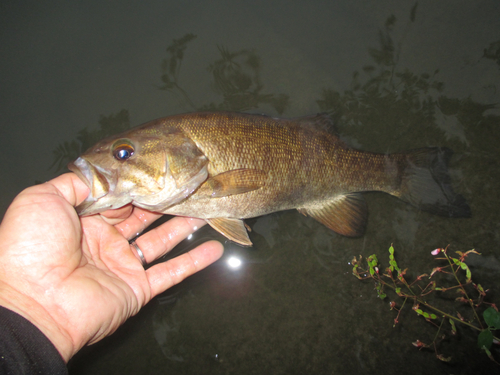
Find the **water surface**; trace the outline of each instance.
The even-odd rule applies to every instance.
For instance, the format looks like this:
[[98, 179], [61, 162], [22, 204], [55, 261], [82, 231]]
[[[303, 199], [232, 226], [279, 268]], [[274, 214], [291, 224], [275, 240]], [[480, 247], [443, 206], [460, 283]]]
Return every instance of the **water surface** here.
[[[69, 364], [71, 374], [169, 373], [174, 374], [326, 374], [368, 373], [383, 374], [458, 374], [491, 373], [499, 369], [476, 348], [474, 332], [460, 327], [458, 337], [451, 337], [449, 324], [438, 350], [452, 362], [439, 362], [432, 351], [418, 350], [411, 344], [418, 339], [430, 344], [437, 330], [407, 307], [393, 329], [394, 311], [389, 311], [389, 300], [380, 301], [371, 281], [359, 281], [351, 275], [353, 256], [377, 254], [386, 267], [389, 247], [393, 242], [399, 264], [408, 269], [409, 279], [430, 270], [436, 265], [430, 250], [450, 244], [450, 251], [475, 249], [483, 255], [469, 258], [474, 281], [490, 289], [487, 300], [500, 304], [499, 276], [499, 110], [494, 104], [500, 102], [500, 7], [497, 1], [457, 2], [351, 1], [265, 1], [101, 2], [4, 2], [0, 7], [0, 78], [0, 121], [2, 184], [1, 213], [21, 189], [64, 172], [58, 165], [103, 134], [168, 115], [204, 109], [229, 109], [289, 118], [324, 111], [334, 114], [339, 134], [352, 146], [376, 152], [392, 152], [427, 146], [447, 146], [455, 151], [450, 168], [456, 190], [465, 195], [474, 213], [471, 219], [448, 219], [429, 215], [384, 194], [366, 194], [370, 212], [366, 236], [357, 240], [344, 238], [292, 210], [249, 220], [254, 247], [248, 250], [225, 242], [226, 254], [219, 262], [155, 299], [111, 337], [83, 350]], [[206, 227], [190, 240], [178, 247], [177, 254], [208, 238], [225, 240]], [[433, 301], [441, 307], [467, 314], [468, 310], [453, 302], [454, 293]], [[236, 270], [227, 267], [228, 256], [238, 256], [244, 263]]]

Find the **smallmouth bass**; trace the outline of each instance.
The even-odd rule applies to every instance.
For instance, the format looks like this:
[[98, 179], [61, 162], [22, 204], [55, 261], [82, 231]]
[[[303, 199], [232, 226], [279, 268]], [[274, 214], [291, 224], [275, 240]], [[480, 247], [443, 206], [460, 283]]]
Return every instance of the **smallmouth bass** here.
[[117, 135], [102, 140], [67, 166], [91, 188], [86, 200], [76, 208], [79, 215], [90, 215], [129, 204], [159, 213], [201, 218], [216, 230], [234, 242], [247, 246], [251, 245], [243, 219], [264, 215], [281, 210], [294, 209], [317, 220], [332, 230], [345, 236], [357, 237], [364, 233], [367, 217], [367, 207], [361, 192], [380, 191], [393, 195], [419, 208], [442, 216], [467, 217], [471, 215], [470, 209], [462, 196], [453, 192], [447, 170], [447, 164], [452, 152], [445, 148], [422, 148], [400, 153], [380, 154], [353, 149], [328, 131], [332, 120], [324, 114], [292, 119], [283, 119], [251, 114], [224, 112], [207, 112], [176, 115], [155, 120]]

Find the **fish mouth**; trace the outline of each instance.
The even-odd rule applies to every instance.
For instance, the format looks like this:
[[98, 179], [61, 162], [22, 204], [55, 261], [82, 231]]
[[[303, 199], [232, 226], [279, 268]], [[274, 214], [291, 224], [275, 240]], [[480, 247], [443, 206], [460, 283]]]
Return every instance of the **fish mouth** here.
[[91, 189], [91, 174], [89, 166], [88, 168], [88, 163], [83, 159], [80, 156], [78, 159], [73, 162], [70, 162], [67, 166], [68, 169], [74, 173]]
[[85, 216], [99, 213], [108, 209], [113, 205], [109, 204], [98, 204], [99, 199], [103, 197], [109, 193], [109, 184], [105, 175], [104, 175], [91, 164], [84, 159], [80, 157], [67, 165], [68, 169], [76, 174], [89, 188], [90, 192], [86, 199], [79, 205], [74, 208], [80, 216]]

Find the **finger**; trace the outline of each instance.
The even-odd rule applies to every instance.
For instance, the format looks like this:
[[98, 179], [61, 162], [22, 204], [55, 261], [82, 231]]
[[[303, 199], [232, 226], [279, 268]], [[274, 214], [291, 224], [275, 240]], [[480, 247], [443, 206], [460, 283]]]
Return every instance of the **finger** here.
[[85, 200], [89, 193], [89, 188], [73, 173], [66, 173], [49, 181], [44, 184], [36, 185], [27, 189], [22, 193], [35, 193], [39, 194], [50, 193], [54, 193], [61, 196], [69, 203], [73, 206], [76, 206]]
[[[100, 213], [103, 220], [110, 225], [114, 225], [116, 229], [117, 229], [123, 234], [122, 231], [118, 228], [118, 224], [120, 224], [125, 221], [132, 216], [135, 208], [130, 203], [122, 207], [111, 210], [108, 210]], [[128, 224], [123, 227], [128, 228]], [[145, 229], [142, 227], [141, 231]]]
[[111, 225], [116, 225], [122, 222], [131, 216], [134, 207], [130, 204], [125, 205], [125, 206], [115, 209], [105, 211], [100, 214], [103, 220], [107, 223]]
[[119, 223], [114, 226], [125, 238], [130, 239], [135, 237], [144, 231], [145, 228], [164, 215], [156, 213], [142, 209], [134, 206], [132, 211], [126, 219]]
[[190, 234], [206, 224], [205, 220], [185, 217], [175, 217], [165, 223], [139, 237], [135, 241], [143, 253], [147, 263], [150, 263], [167, 253]]
[[146, 273], [149, 282], [151, 293], [151, 298], [163, 292], [174, 285], [179, 283], [186, 278], [218, 260], [223, 255], [223, 247], [221, 243], [216, 241], [209, 241], [192, 250], [173, 259], [167, 262], [158, 264], [148, 269]]

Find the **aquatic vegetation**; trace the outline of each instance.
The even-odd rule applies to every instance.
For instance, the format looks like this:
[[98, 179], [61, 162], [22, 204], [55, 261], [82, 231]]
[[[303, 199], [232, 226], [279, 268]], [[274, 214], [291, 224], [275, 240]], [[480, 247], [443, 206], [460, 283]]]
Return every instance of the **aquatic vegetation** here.
[[324, 88], [316, 102], [321, 111], [329, 112], [337, 121], [342, 135], [353, 137], [364, 147], [386, 147], [386, 144], [374, 145], [374, 134], [384, 131], [387, 136], [400, 141], [410, 140], [414, 141], [416, 135], [424, 129], [429, 139], [441, 140], [442, 144], [451, 140], [455, 141], [453, 149], [461, 149], [464, 137], [461, 126], [452, 133], [446, 128], [442, 130], [439, 125], [443, 118], [437, 98], [443, 96], [445, 85], [439, 78], [439, 69], [435, 69], [432, 73], [425, 72], [419, 73], [411, 71], [400, 64], [400, 57], [406, 35], [415, 19], [416, 4], [412, 9], [409, 22], [403, 30], [396, 34], [402, 34], [399, 41], [395, 40], [397, 19], [393, 14], [387, 18], [383, 28], [379, 30], [379, 46], [367, 49], [373, 62], [363, 66], [361, 70], [353, 71], [351, 84], [347, 90], [341, 91], [331, 88]]
[[[362, 267], [362, 256], [358, 260], [355, 256], [352, 262], [354, 276], [361, 280], [372, 279], [375, 283], [375, 288], [381, 301], [389, 298], [386, 292], [400, 297], [403, 301], [400, 305], [393, 300], [389, 304], [391, 310], [398, 311], [394, 321], [394, 327], [398, 324], [403, 309], [407, 303], [412, 303], [412, 310], [438, 329], [429, 345], [417, 338], [412, 344], [419, 349], [433, 349], [437, 358], [442, 361], [447, 362], [451, 361], [452, 357], [445, 357], [439, 350], [439, 344], [444, 340], [457, 335], [459, 324], [478, 332], [478, 347], [486, 353], [491, 360], [497, 363], [491, 352], [492, 343], [500, 344], [500, 337], [494, 335], [494, 330], [500, 330], [500, 314], [496, 305], [485, 300], [487, 292], [481, 285], [473, 282], [471, 270], [465, 261], [471, 254], [481, 255], [474, 250], [463, 252], [457, 251], [458, 257], [449, 256], [448, 247], [435, 249], [432, 253], [439, 265], [431, 270], [430, 274], [425, 273], [418, 275], [411, 283], [407, 268], [403, 269], [397, 263], [394, 254], [394, 249], [392, 245], [389, 249], [389, 267], [382, 270], [376, 255], [369, 256], [366, 260], [367, 268]], [[459, 296], [445, 306], [450, 312], [445, 311], [441, 306], [437, 307], [438, 297], [458, 292]], [[460, 313], [456, 307], [457, 303], [461, 305], [469, 306], [470, 310], [467, 315]], [[434, 298], [431, 304], [431, 294]]]
[[490, 59], [494, 61], [500, 66], [500, 40], [497, 41], [493, 42], [488, 46], [489, 47], [484, 49], [483, 58]]

